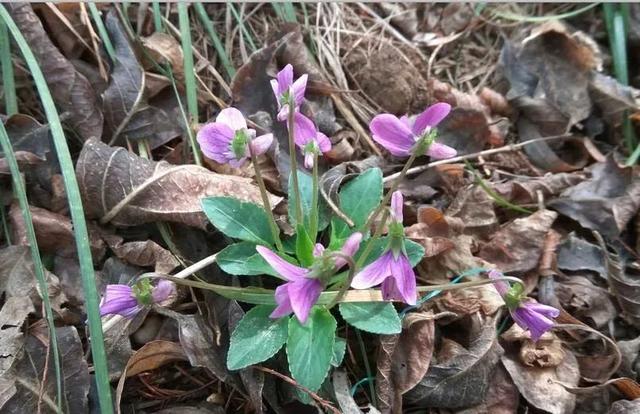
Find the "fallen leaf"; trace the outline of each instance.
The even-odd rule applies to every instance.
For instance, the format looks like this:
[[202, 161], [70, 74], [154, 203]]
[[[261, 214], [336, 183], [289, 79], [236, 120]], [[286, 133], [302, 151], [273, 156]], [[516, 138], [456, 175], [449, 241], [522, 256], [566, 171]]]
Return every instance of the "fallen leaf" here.
[[546, 368], [534, 367], [529, 367], [520, 363], [515, 356], [506, 354], [501, 357], [502, 362], [522, 396], [532, 405], [551, 414], [572, 414], [575, 404], [575, 396], [567, 391], [558, 381], [571, 386], [577, 385], [580, 377], [577, 361], [571, 352], [567, 352], [563, 361], [559, 366]]
[[518, 178], [500, 183], [492, 183], [492, 188], [501, 196], [514, 204], [533, 204], [537, 203], [539, 198], [538, 192], [540, 192], [544, 200], [548, 200], [559, 194], [564, 190], [574, 186], [588, 178], [584, 174], [578, 173], [561, 173], [553, 174], [549, 173], [541, 177], [522, 179]]
[[485, 401], [477, 406], [455, 412], [455, 414], [512, 414], [516, 413], [519, 405], [519, 392], [509, 375], [503, 366], [499, 364], [490, 378], [490, 382]]
[[181, 47], [177, 40], [172, 36], [166, 33], [159, 32], [155, 32], [151, 35], [142, 39], [142, 43], [147, 50], [159, 65], [168, 64], [171, 66], [174, 75], [178, 80], [182, 79], [184, 71], [183, 64], [183, 55]]
[[445, 337], [442, 341], [440, 348], [436, 350], [432, 358], [431, 364], [424, 378], [410, 391], [405, 394], [405, 400], [408, 405], [421, 407], [460, 408], [476, 405], [485, 400], [489, 385], [489, 380], [503, 352], [502, 347], [498, 344], [494, 319], [488, 318], [481, 322], [479, 317], [473, 321], [471, 328], [467, 332], [464, 344]]
[[548, 206], [579, 223], [582, 227], [597, 231], [606, 237], [616, 237], [625, 229], [627, 224], [636, 213], [640, 204], [640, 180], [631, 167], [620, 167], [611, 155], [606, 162], [593, 164], [587, 169], [592, 175], [591, 179], [585, 181], [562, 192], [558, 198], [549, 202]]
[[[200, 207], [200, 200], [205, 197], [214, 196], [227, 196], [258, 204], [262, 204], [259, 189], [246, 178], [216, 174], [195, 165], [172, 165], [165, 162], [154, 162], [139, 157], [122, 148], [113, 148], [95, 140], [87, 140], [77, 162], [76, 170], [86, 215], [91, 218], [101, 218], [103, 222], [109, 221], [117, 226], [132, 226], [149, 222], [166, 221], [184, 224], [205, 229], [209, 223]], [[281, 199], [271, 195], [270, 200], [272, 206], [277, 205]], [[130, 200], [127, 204], [124, 199]]]
[[55, 102], [62, 111], [68, 113], [70, 122], [74, 129], [84, 141], [92, 137], [101, 138], [103, 125], [103, 116], [98, 106], [98, 101], [95, 93], [91, 85], [83, 75], [76, 71], [74, 67], [54, 45], [49, 38], [41, 22], [28, 3], [13, 3], [7, 7], [14, 21], [27, 41], [43, 72], [47, 74], [45, 77]]
[[622, 358], [618, 373], [623, 376], [634, 378], [637, 378], [640, 371], [640, 361], [636, 360], [640, 352], [640, 335], [636, 338], [631, 340], [623, 340], [617, 341], [617, 345], [621, 353]]
[[614, 78], [598, 72], [594, 72], [589, 87], [590, 95], [595, 105], [599, 107], [601, 119], [615, 127], [621, 125], [624, 118], [624, 114], [627, 110], [635, 112], [640, 110], [638, 99], [640, 95], [640, 90], [622, 84]]
[[568, 279], [555, 284], [556, 294], [563, 308], [582, 321], [588, 319], [592, 321], [596, 328], [604, 328], [618, 313], [613, 303], [607, 290], [594, 285], [589, 279], [579, 276], [573, 276]]
[[129, 263], [137, 266], [146, 267], [154, 266], [155, 272], [159, 273], [168, 274], [180, 264], [173, 254], [158, 244], [151, 240], [137, 241], [128, 242], [112, 248], [117, 257]]
[[104, 106], [105, 122], [105, 142], [125, 144], [127, 138], [134, 141], [146, 139], [152, 149], [156, 148], [173, 139], [181, 134], [180, 125], [172, 120], [164, 110], [148, 104], [145, 94], [145, 73], [138, 60], [114, 9], [107, 14], [105, 25], [114, 48], [116, 57], [111, 73], [109, 85], [102, 96]]
[[376, 394], [378, 402], [378, 407], [382, 413], [392, 412], [397, 413], [402, 412], [402, 395], [417, 385], [423, 378], [428, 370], [434, 349], [435, 331], [434, 318], [432, 313], [410, 313], [403, 321], [404, 329], [400, 335], [385, 335], [380, 337], [380, 346], [378, 350], [376, 382]]
[[498, 227], [498, 222], [494, 207], [494, 201], [487, 193], [484, 189], [477, 185], [473, 185], [462, 189], [457, 193], [455, 198], [445, 212], [445, 216], [459, 218], [464, 224], [465, 232], [477, 235], [485, 236], [493, 232]]
[[147, 371], [157, 369], [169, 363], [188, 360], [180, 344], [175, 342], [160, 340], [156, 340], [146, 344], [134, 353], [127, 364], [126, 371], [126, 377], [131, 377]]
[[483, 245], [480, 250], [479, 256], [491, 263], [504, 272], [524, 272], [536, 268], [541, 255], [545, 238], [557, 216], [555, 212], [548, 210], [540, 210], [527, 217], [516, 219], [506, 225], [492, 236], [489, 242]]
[[566, 240], [559, 246], [557, 253], [557, 264], [560, 269], [571, 271], [590, 271], [599, 274], [603, 280], [607, 278], [607, 272], [605, 262], [605, 257], [600, 247], [581, 238], [577, 237], [575, 233], [570, 233]]
[[623, 400], [615, 401], [611, 406], [607, 414], [627, 414], [635, 412], [640, 412], [640, 399], [631, 401]]
[[557, 337], [553, 336], [552, 339], [544, 339], [542, 338], [536, 342], [529, 339], [523, 340], [519, 351], [519, 357], [521, 362], [525, 365], [531, 367], [540, 367], [544, 368], [549, 367], [555, 367], [561, 364], [565, 356], [565, 352], [562, 343]]

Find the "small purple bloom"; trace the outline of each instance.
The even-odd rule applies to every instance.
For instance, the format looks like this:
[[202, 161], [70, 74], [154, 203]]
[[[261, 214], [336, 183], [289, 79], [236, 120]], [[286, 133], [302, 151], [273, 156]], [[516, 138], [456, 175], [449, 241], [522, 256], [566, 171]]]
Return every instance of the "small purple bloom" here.
[[[322, 266], [312, 266], [308, 268], [299, 267], [286, 261], [274, 252], [263, 246], [257, 246], [256, 250], [279, 275], [288, 281], [276, 288], [275, 295], [277, 306], [270, 316], [272, 318], [279, 318], [294, 313], [301, 323], [305, 323], [312, 308], [315, 304], [324, 288], [323, 280], [327, 275], [321, 274], [324, 270]], [[345, 243], [340, 252], [345, 255], [352, 256], [358, 249], [362, 234], [354, 233]], [[346, 264], [346, 260], [336, 257], [330, 268], [331, 275], [337, 270]], [[324, 247], [316, 245], [314, 249], [314, 254], [322, 262], [324, 251]]]
[[381, 284], [382, 295], [385, 300], [401, 300], [410, 305], [415, 305], [417, 300], [416, 277], [414, 271], [403, 247], [403, 241], [404, 235], [402, 226], [403, 216], [403, 197], [400, 191], [392, 193], [391, 204], [390, 244], [386, 251], [377, 259], [365, 267], [354, 277], [351, 286], [356, 289], [366, 289]]
[[256, 137], [256, 130], [247, 128], [247, 124], [242, 114], [238, 109], [231, 107], [222, 110], [218, 115], [215, 122], [204, 125], [197, 134], [197, 139], [204, 154], [209, 158], [219, 163], [223, 164], [227, 163], [234, 168], [238, 168], [242, 166], [250, 156], [250, 152], [249, 145], [251, 145], [255, 155], [260, 155], [266, 152], [269, 148], [273, 140], [273, 135], [269, 133]]
[[271, 85], [277, 101], [278, 109], [277, 120], [282, 121], [287, 120], [289, 109], [289, 105], [292, 99], [295, 106], [295, 111], [297, 112], [304, 98], [308, 76], [307, 74], [301, 75], [294, 83], [293, 78], [293, 68], [291, 64], [287, 64], [276, 76], [276, 79], [271, 79]]
[[318, 131], [314, 123], [308, 118], [300, 113], [295, 113], [294, 135], [295, 143], [300, 149], [304, 158], [304, 166], [309, 169], [313, 168], [314, 158], [314, 154], [322, 154], [331, 150], [331, 143], [328, 137], [322, 133]]
[[105, 293], [100, 308], [100, 315], [117, 314], [127, 318], [132, 318], [146, 305], [161, 303], [168, 299], [175, 291], [175, 286], [172, 282], [165, 280], [160, 280], [156, 286], [152, 287], [148, 279], [144, 279], [147, 283], [142, 283], [134, 287], [121, 284], [111, 284], [106, 286]]
[[[420, 141], [426, 138], [433, 132], [433, 128], [439, 124], [449, 113], [451, 108], [449, 104], [443, 103], [436, 103], [417, 116], [413, 122], [406, 116], [399, 118], [391, 114], [379, 114], [370, 122], [370, 129], [373, 135], [373, 139], [385, 148], [392, 154], [399, 157], [406, 157], [410, 156], [416, 145]], [[456, 150], [441, 143], [431, 142], [426, 151], [426, 155], [436, 159], [450, 158], [456, 155]]]
[[[538, 303], [531, 299], [527, 298], [522, 291], [510, 287], [508, 282], [504, 281], [494, 282], [494, 286], [504, 300], [514, 321], [524, 330], [529, 330], [532, 341], [537, 341], [542, 335], [553, 327], [554, 323], [553, 319], [559, 317], [560, 311], [556, 308]], [[497, 270], [493, 269], [487, 273], [491, 279], [503, 277], [503, 274]]]

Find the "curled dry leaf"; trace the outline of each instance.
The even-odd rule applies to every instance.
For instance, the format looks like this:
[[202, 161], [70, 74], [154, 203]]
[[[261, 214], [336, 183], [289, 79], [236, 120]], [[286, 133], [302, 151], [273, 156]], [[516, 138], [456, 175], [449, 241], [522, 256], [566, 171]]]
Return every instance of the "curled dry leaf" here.
[[498, 221], [494, 207], [494, 201], [483, 188], [477, 185], [473, 185], [460, 190], [445, 212], [446, 216], [460, 219], [464, 224], [465, 232], [481, 236], [485, 236], [493, 232], [498, 227]]
[[443, 338], [441, 346], [433, 355], [431, 364], [424, 378], [410, 391], [405, 394], [406, 403], [420, 407], [461, 408], [476, 405], [485, 400], [491, 376], [503, 352], [502, 347], [498, 344], [494, 319], [488, 318], [483, 321], [479, 318], [470, 318], [473, 322], [466, 339], [468, 343], [462, 344], [448, 338]]
[[105, 121], [105, 141], [112, 143], [125, 143], [127, 138], [134, 141], [145, 139], [153, 149], [175, 138], [181, 134], [180, 126], [162, 109], [148, 104], [145, 94], [145, 73], [138, 60], [114, 9], [107, 14], [105, 25], [114, 47], [116, 56], [112, 70], [109, 85], [103, 94]]
[[640, 371], [640, 361], [638, 361], [638, 357], [640, 354], [640, 335], [636, 338], [631, 340], [623, 340], [616, 342], [621, 353], [622, 359], [618, 372], [620, 375], [633, 378], [637, 378]]
[[627, 414], [635, 412], [640, 412], [640, 399], [631, 401], [625, 400], [620, 400], [613, 403], [609, 409], [608, 414]]
[[477, 406], [455, 412], [455, 414], [513, 414], [517, 412], [519, 401], [519, 394], [518, 390], [507, 372], [501, 364], [499, 364], [491, 377], [489, 387], [485, 401]]
[[162, 340], [155, 340], [147, 343], [133, 354], [129, 360], [126, 367], [126, 377], [131, 377], [141, 373], [159, 368], [169, 363], [180, 361], [185, 361], [188, 359], [179, 343]]
[[134, 241], [125, 243], [117, 246], [113, 246], [112, 249], [117, 257], [133, 265], [144, 267], [154, 266], [155, 272], [167, 274], [177, 267], [180, 263], [173, 255], [172, 253], [150, 239], [145, 241]]
[[[86, 215], [91, 218], [101, 218], [103, 222], [110, 222], [118, 226], [130, 226], [157, 221], [166, 221], [180, 223], [204, 229], [208, 222], [200, 206], [200, 200], [205, 197], [214, 196], [226, 196], [238, 198], [243, 201], [261, 204], [261, 198], [258, 187], [252, 184], [249, 179], [212, 173], [204, 168], [193, 165], [174, 166], [165, 162], [154, 162], [139, 157], [122, 148], [113, 148], [95, 140], [89, 140], [85, 144], [77, 162], [76, 170]], [[275, 206], [282, 199], [271, 195], [271, 205]]]
[[614, 78], [595, 72], [590, 83], [590, 94], [594, 103], [599, 109], [603, 120], [615, 127], [621, 125], [624, 118], [625, 111], [636, 111], [640, 110], [640, 106], [638, 100], [640, 96], [640, 90], [621, 84]]
[[605, 264], [605, 255], [600, 247], [581, 238], [577, 237], [575, 233], [570, 233], [566, 240], [559, 246], [557, 253], [557, 264], [560, 269], [571, 271], [587, 271], [594, 272], [600, 275], [604, 281], [607, 277], [607, 270]]
[[480, 250], [479, 256], [492, 263], [503, 272], [523, 272], [536, 268], [541, 255], [546, 235], [557, 216], [555, 212], [548, 210], [540, 210], [527, 217], [514, 220], [505, 226], [493, 235], [488, 243], [484, 244]]
[[611, 320], [617, 316], [617, 311], [613, 303], [607, 290], [594, 285], [589, 279], [581, 276], [573, 276], [564, 281], [555, 284], [556, 295], [560, 301], [562, 307], [568, 311], [577, 318], [583, 321], [590, 319], [596, 328], [603, 328]]
[[397, 413], [402, 412], [402, 395], [411, 389], [423, 379], [429, 367], [435, 344], [435, 333], [434, 314], [430, 313], [409, 313], [403, 322], [404, 328], [401, 334], [381, 336], [378, 352], [376, 380], [376, 394], [379, 405], [378, 406], [382, 413], [392, 412]]
[[559, 194], [564, 190], [574, 186], [588, 178], [584, 174], [578, 173], [558, 173], [556, 174], [546, 174], [543, 176], [530, 179], [515, 179], [492, 185], [493, 189], [500, 195], [512, 203], [517, 204], [534, 204], [538, 202], [538, 192], [541, 192], [543, 199], [548, 200]]
[[563, 348], [562, 343], [554, 334], [551, 339], [542, 339], [536, 342], [526, 339], [522, 342], [519, 352], [520, 361], [525, 365], [531, 367], [555, 367], [561, 364], [565, 357], [565, 352]]
[[347, 373], [342, 369], [335, 369], [332, 374], [332, 380], [335, 396], [342, 413], [347, 414], [362, 414], [362, 412], [356, 403], [351, 393], [351, 386], [349, 382]]
[[151, 35], [142, 39], [142, 44], [158, 64], [169, 64], [171, 67], [174, 75], [178, 80], [182, 79], [184, 71], [183, 64], [183, 55], [181, 47], [177, 40], [172, 36], [166, 33], [159, 32], [155, 32]]
[[559, 382], [572, 386], [576, 386], [580, 378], [578, 364], [572, 353], [566, 352], [562, 363], [555, 367], [540, 368], [527, 366], [521, 363], [515, 356], [507, 354], [502, 356], [502, 362], [522, 396], [532, 405], [551, 414], [572, 414], [575, 404], [575, 396], [566, 390]]
[[549, 207], [576, 221], [585, 228], [595, 230], [608, 237], [617, 237], [626, 227], [628, 222], [634, 217], [640, 205], [640, 179], [631, 167], [620, 167], [611, 155], [606, 162], [594, 164], [588, 168], [591, 178], [562, 192], [558, 198], [548, 203]]
[[74, 67], [55, 46], [47, 35], [41, 22], [28, 3], [14, 3], [6, 5], [14, 21], [27, 41], [37, 60], [43, 72], [47, 74], [45, 78], [56, 103], [61, 110], [69, 114], [70, 123], [79, 136], [84, 140], [94, 137], [101, 138], [103, 127], [103, 116], [100, 110], [95, 92], [88, 80], [74, 68]]

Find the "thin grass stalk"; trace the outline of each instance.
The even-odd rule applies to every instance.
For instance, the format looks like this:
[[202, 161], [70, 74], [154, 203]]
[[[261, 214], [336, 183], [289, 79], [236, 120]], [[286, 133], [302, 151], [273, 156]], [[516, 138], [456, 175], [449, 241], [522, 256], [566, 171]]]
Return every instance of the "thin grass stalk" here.
[[53, 313], [49, 296], [45, 273], [38, 246], [34, 227], [25, 188], [16, 158], [7, 133], [3, 123], [0, 121], [0, 144], [5, 157], [9, 165], [12, 178], [14, 193], [18, 199], [25, 225], [26, 233], [33, 262], [34, 271], [43, 302], [47, 324], [49, 329], [50, 345], [52, 352], [55, 372], [57, 396], [56, 405], [58, 413], [62, 413], [62, 372], [58, 345]]
[[157, 1], [153, 1], [152, 4], [152, 11], [154, 24], [154, 28], [155, 32], [164, 32], [164, 28], [163, 24], [161, 11], [160, 7], [160, 3]]
[[229, 9], [236, 20], [252, 52], [256, 52], [257, 48], [255, 44], [251, 35], [247, 29], [242, 18], [237, 11], [232, 3], [226, 3]]
[[103, 21], [97, 8], [95, 2], [88, 2], [87, 4], [93, 20], [96, 25], [99, 34], [103, 43], [104, 48], [112, 61], [115, 61], [115, 50], [111, 42], [107, 31]]
[[0, 16], [7, 25], [23, 56], [29, 68], [42, 103], [50, 128], [63, 179], [73, 226], [83, 286], [85, 304], [88, 320], [90, 339], [99, 403], [102, 414], [113, 414], [113, 406], [107, 366], [107, 362], [99, 308], [99, 298], [96, 286], [88, 233], [79, 189], [72, 160], [59, 116], [52, 97], [41, 69], [27, 42], [4, 5], [0, 5]]
[[5, 103], [5, 111], [8, 116], [18, 113], [18, 108], [14, 74], [13, 69], [13, 65], [11, 57], [11, 51], [9, 35], [6, 25], [3, 21], [0, 21], [0, 62], [2, 73], [3, 88]]
[[222, 42], [215, 30], [213, 23], [207, 14], [203, 4], [198, 2], [194, 4], [195, 9], [202, 24], [210, 39], [211, 39], [212, 45], [216, 51], [225, 70], [229, 78], [232, 79], [235, 75], [236, 71], [228, 55], [227, 54]]

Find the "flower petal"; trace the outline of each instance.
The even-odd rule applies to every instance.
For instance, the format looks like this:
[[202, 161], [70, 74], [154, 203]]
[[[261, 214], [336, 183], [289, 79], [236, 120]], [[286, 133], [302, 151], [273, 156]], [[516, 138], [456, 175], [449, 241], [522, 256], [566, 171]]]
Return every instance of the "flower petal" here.
[[270, 82], [271, 87], [276, 98], [276, 101], [277, 103], [279, 109], [281, 105], [280, 100], [279, 84], [278, 81], [275, 79], [271, 79]]
[[230, 127], [223, 123], [214, 122], [205, 125], [198, 131], [197, 140], [203, 153], [209, 158], [220, 163], [228, 163], [229, 157], [225, 154], [228, 152], [231, 141], [234, 136], [234, 132]]
[[380, 284], [383, 280], [391, 275], [390, 262], [393, 258], [392, 252], [388, 251], [371, 263], [363, 268], [361, 271], [356, 274], [351, 284], [352, 287], [356, 289], [366, 289]]
[[420, 135], [429, 127], [433, 127], [439, 124], [449, 113], [451, 109], [450, 105], [446, 103], [437, 103], [430, 106], [427, 109], [417, 116], [413, 125], [412, 130], [415, 135]]
[[292, 86], [295, 104], [297, 106], [301, 105], [302, 101], [304, 100], [304, 96], [306, 89], [307, 82], [308, 78], [308, 74], [303, 74], [294, 82]]
[[316, 243], [313, 250], [313, 256], [316, 257], [321, 257], [325, 250], [325, 248], [322, 244], [318, 243]]
[[412, 133], [408, 126], [401, 121], [396, 116], [389, 114], [379, 114], [370, 123], [369, 127], [373, 135], [373, 139], [385, 148], [395, 156], [408, 156], [411, 148], [415, 143]]
[[251, 141], [252, 148], [256, 156], [266, 153], [269, 149], [273, 141], [273, 134], [269, 133], [270, 134], [265, 134], [257, 137]]
[[391, 203], [391, 214], [394, 221], [401, 224], [403, 223], [403, 196], [401, 191], [397, 190], [392, 194]]
[[282, 105], [277, 115], [277, 120], [282, 122], [288, 120], [289, 105], [287, 104], [283, 105]]
[[521, 328], [530, 332], [531, 338], [533, 341], [537, 341], [542, 335], [553, 327], [554, 322], [540, 314], [532, 311], [525, 307], [521, 306], [511, 313], [514, 320]]
[[437, 159], [446, 159], [454, 157], [457, 155], [457, 151], [453, 148], [443, 144], [437, 142], [433, 142], [429, 147], [426, 154], [432, 158]]
[[175, 285], [173, 282], [166, 280], [160, 280], [157, 285], [153, 288], [152, 293], [153, 302], [158, 303], [162, 302], [168, 299], [171, 295], [175, 293], [176, 289]]
[[294, 118], [294, 136], [295, 142], [298, 147], [303, 149], [308, 143], [315, 139], [317, 134], [317, 130], [315, 125], [312, 120], [311, 120], [302, 114], [296, 111]]
[[330, 139], [324, 134], [323, 133], [318, 131], [316, 136], [316, 140], [319, 148], [322, 153], [325, 153], [331, 150], [332, 146]]
[[318, 299], [323, 289], [323, 287], [320, 281], [316, 279], [303, 279], [295, 282], [290, 282], [288, 289], [291, 306], [295, 315], [303, 325], [306, 321], [311, 309]]
[[133, 290], [130, 286], [118, 284], [106, 285], [105, 293], [100, 308], [100, 315], [103, 316], [109, 314], [119, 314], [125, 316], [130, 316], [135, 314], [139, 309], [137, 300], [133, 294]]
[[[493, 285], [498, 292], [502, 297], [506, 296], [510, 288], [509, 283], [505, 281], [498, 281], [493, 283]], [[489, 278], [494, 280], [500, 278], [504, 277], [504, 274], [496, 269], [491, 269], [488, 273]]]
[[305, 168], [310, 169], [312, 169], [314, 164], [314, 157], [313, 153], [305, 153], [304, 156], [304, 162]]
[[[347, 239], [340, 250], [343, 255], [352, 257], [358, 251], [363, 235], [359, 232], [355, 232]], [[337, 256], [335, 259], [335, 263], [336, 269], [342, 268], [347, 262], [344, 258]]]
[[288, 262], [283, 259], [274, 252], [263, 246], [256, 246], [257, 251], [273, 269], [281, 275], [285, 279], [289, 281], [296, 281], [304, 278], [308, 272], [307, 269], [299, 267]]
[[410, 305], [415, 305], [417, 301], [416, 278], [414, 271], [408, 259], [404, 254], [400, 254], [397, 258], [390, 263], [390, 266], [392, 274], [396, 287], [404, 302]]
[[228, 162], [229, 165], [233, 168], [241, 168], [245, 163], [247, 160], [247, 156], [243, 157], [238, 160], [234, 159], [230, 159]]
[[224, 123], [224, 124], [228, 125], [231, 129], [235, 131], [247, 128], [246, 120], [242, 114], [238, 109], [231, 107], [223, 109], [216, 118], [216, 122]]
[[402, 294], [398, 289], [395, 279], [392, 277], [387, 277], [382, 283], [381, 287], [381, 291], [383, 299], [388, 301], [393, 300], [403, 300]]
[[288, 91], [293, 82], [293, 68], [291, 64], [287, 64], [281, 71], [277, 73], [276, 77], [278, 84], [278, 96], [282, 95], [284, 92]]
[[560, 311], [557, 308], [535, 302], [532, 300], [525, 302], [521, 305], [527, 308], [548, 318], [556, 318], [560, 315]]
[[277, 287], [274, 295], [277, 306], [274, 310], [270, 315], [270, 318], [276, 319], [290, 314], [293, 312], [290, 301], [288, 289], [290, 285], [290, 282], [284, 284]]

